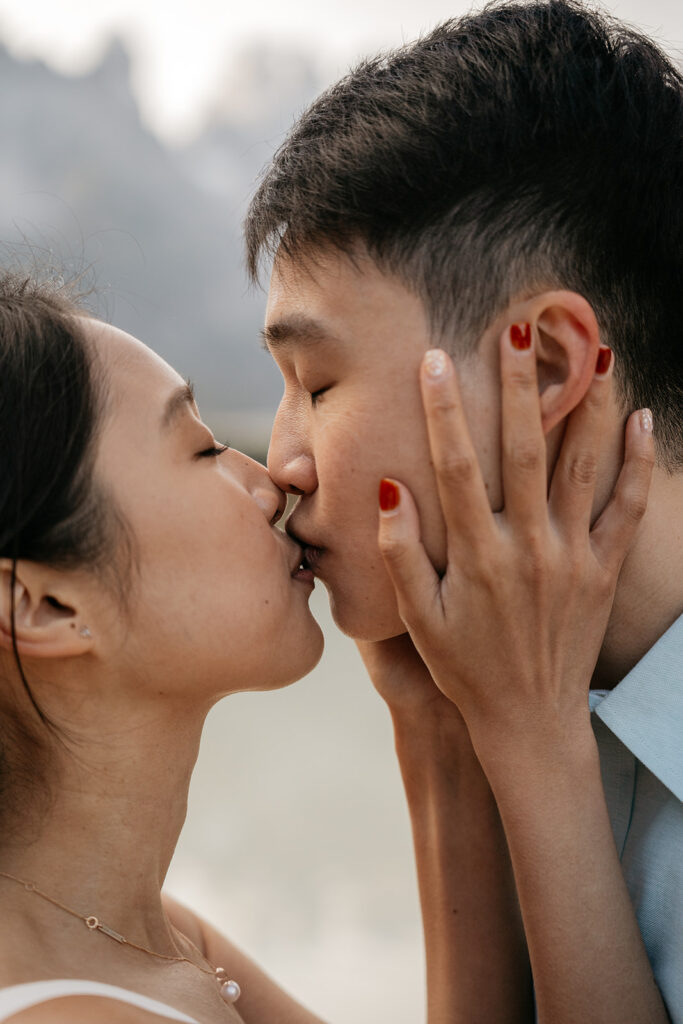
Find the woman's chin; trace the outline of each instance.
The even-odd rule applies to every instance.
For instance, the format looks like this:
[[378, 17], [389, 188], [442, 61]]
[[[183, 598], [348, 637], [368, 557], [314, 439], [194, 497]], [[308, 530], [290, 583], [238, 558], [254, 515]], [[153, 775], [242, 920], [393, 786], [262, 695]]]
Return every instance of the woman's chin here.
[[309, 627], [294, 650], [282, 650], [275, 667], [259, 676], [253, 672], [254, 685], [241, 686], [240, 690], [263, 692], [284, 688], [300, 680], [312, 671], [320, 660], [324, 647], [324, 638], [321, 628], [312, 616]]
[[295, 656], [290, 659], [287, 664], [283, 665], [284, 677], [281, 682], [271, 688], [278, 688], [290, 685], [310, 673], [320, 661], [324, 648], [324, 636], [321, 628], [311, 614], [311, 626], [303, 643], [297, 648]]

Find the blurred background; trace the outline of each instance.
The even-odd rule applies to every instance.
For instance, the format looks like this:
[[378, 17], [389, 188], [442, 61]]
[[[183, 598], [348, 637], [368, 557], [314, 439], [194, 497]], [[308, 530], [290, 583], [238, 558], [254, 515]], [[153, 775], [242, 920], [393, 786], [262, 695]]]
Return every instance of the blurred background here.
[[[280, 390], [279, 376], [257, 341], [266, 297], [246, 285], [239, 227], [258, 174], [303, 106], [363, 55], [398, 45], [471, 6], [461, 0], [255, 0], [0, 0], [0, 252], [6, 264], [19, 254], [93, 287], [91, 304], [100, 315], [140, 337], [196, 382], [201, 410], [220, 438], [263, 459]], [[415, 1024], [423, 1018], [424, 986], [418, 910], [409, 833], [388, 717], [367, 680], [352, 643], [338, 634], [330, 621], [325, 594], [318, 586], [312, 600], [328, 642], [322, 663], [307, 679], [279, 693], [234, 696], [211, 712], [192, 789], [189, 814], [169, 880], [169, 889], [217, 923], [303, 1001], [333, 1024]], [[603, 6], [646, 29], [677, 57], [683, 38], [683, 4], [678, 0], [612, 0]]]

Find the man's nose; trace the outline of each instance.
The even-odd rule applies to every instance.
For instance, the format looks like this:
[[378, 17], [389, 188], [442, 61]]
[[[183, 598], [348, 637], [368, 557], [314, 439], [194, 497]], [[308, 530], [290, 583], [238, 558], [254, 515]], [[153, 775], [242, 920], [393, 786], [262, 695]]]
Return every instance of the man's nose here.
[[275, 420], [267, 459], [267, 466], [272, 479], [279, 488], [292, 495], [311, 494], [317, 487], [317, 477], [315, 463], [311, 453], [304, 450], [302, 446], [295, 443], [295, 438], [287, 435]]

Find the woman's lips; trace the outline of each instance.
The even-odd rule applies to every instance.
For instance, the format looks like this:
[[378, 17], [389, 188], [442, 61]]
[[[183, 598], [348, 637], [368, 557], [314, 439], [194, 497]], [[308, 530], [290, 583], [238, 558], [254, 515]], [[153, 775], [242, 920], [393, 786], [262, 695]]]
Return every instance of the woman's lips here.
[[324, 552], [323, 548], [308, 543], [292, 529], [291, 520], [285, 527], [287, 535], [301, 548], [301, 560], [300, 565], [294, 573], [292, 574], [294, 578], [312, 581], [315, 576], [319, 575], [319, 562]]
[[315, 576], [312, 570], [302, 566], [291, 575], [293, 579], [313, 585], [315, 581]]
[[316, 570], [317, 566], [317, 559], [320, 554], [320, 549], [309, 547], [302, 547], [300, 563], [294, 568], [291, 574], [293, 579], [313, 585], [315, 581]]

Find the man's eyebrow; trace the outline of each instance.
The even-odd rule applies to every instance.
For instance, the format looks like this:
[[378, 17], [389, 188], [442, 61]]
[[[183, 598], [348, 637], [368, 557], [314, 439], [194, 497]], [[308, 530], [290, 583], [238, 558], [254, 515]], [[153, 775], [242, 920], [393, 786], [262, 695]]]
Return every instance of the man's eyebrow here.
[[291, 345], [297, 343], [312, 343], [331, 338], [331, 331], [321, 322], [302, 314], [294, 314], [268, 323], [260, 333], [263, 347], [268, 350], [283, 345]]
[[161, 426], [162, 430], [168, 429], [172, 424], [176, 417], [182, 413], [187, 406], [195, 404], [195, 396], [194, 387], [191, 381], [187, 380], [184, 384], [172, 392], [165, 405], [161, 420]]

